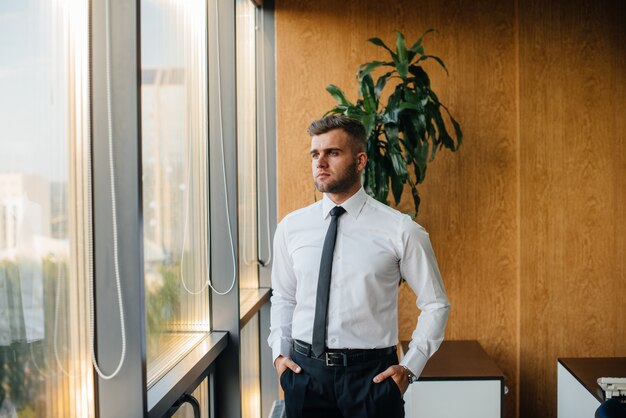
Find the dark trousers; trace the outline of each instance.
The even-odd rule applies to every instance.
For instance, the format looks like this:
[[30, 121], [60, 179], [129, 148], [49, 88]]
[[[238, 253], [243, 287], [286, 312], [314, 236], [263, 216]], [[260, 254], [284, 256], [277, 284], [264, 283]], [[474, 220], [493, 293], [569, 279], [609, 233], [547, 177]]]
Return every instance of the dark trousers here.
[[285, 394], [285, 405], [288, 418], [332, 418], [336, 417], [353, 418], [404, 418], [404, 402], [399, 388], [391, 377], [380, 383], [373, 383], [374, 376], [398, 362], [396, 354], [384, 355], [374, 360], [349, 366], [329, 367], [323, 362], [303, 355], [294, 351], [292, 355], [293, 361], [302, 367], [302, 372], [297, 374], [288, 369], [280, 376], [280, 382]]

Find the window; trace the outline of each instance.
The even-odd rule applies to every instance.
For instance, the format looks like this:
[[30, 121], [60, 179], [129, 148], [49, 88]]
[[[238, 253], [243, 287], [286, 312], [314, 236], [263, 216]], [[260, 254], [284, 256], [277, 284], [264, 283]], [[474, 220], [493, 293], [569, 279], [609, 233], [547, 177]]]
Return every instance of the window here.
[[251, 0], [236, 0], [236, 39], [237, 113], [238, 169], [239, 252], [240, 287], [244, 295], [246, 289], [258, 289], [257, 220], [257, 162], [256, 73], [256, 41], [255, 26], [256, 8]]
[[[240, 307], [242, 315], [246, 315], [249, 307], [255, 305], [261, 295], [259, 291], [258, 227], [257, 162], [257, 65], [256, 30], [257, 8], [251, 0], [236, 0], [236, 37], [237, 121], [239, 245]], [[241, 364], [242, 418], [261, 418], [260, 355], [259, 316], [257, 312], [240, 330]]]
[[[103, 0], [24, 0], [0, 2], [0, 417], [74, 417], [163, 416], [182, 395], [191, 391], [200, 404], [201, 416], [267, 416], [267, 388], [277, 391], [276, 379], [260, 382], [266, 362], [260, 340], [264, 338], [269, 294], [258, 259], [259, 235], [257, 180], [257, 96], [255, 7], [249, 0], [232, 3], [210, 0], [142, 0], [138, 3]], [[95, 352], [101, 373], [94, 375], [90, 347], [90, 310], [95, 308]], [[240, 233], [240, 270], [234, 270], [230, 231]], [[184, 404], [174, 416], [192, 417], [192, 408]], [[207, 281], [212, 270], [214, 286], [222, 292], [211, 292]], [[237, 300], [247, 305], [242, 319]], [[90, 293], [90, 278], [95, 278], [95, 289]]]
[[148, 387], [162, 376], [210, 330], [209, 301], [207, 282], [209, 269], [208, 184], [207, 2], [200, 0], [141, 0], [141, 85], [142, 165], [145, 292], [146, 308], [146, 335]]
[[87, 247], [89, 241], [88, 206], [78, 204], [87, 193], [89, 139], [88, 2], [83, 0], [47, 1], [0, 2], [0, 153], [0, 371], [0, 415], [50, 417], [69, 416], [94, 417], [94, 396], [87, 334], [89, 262]]

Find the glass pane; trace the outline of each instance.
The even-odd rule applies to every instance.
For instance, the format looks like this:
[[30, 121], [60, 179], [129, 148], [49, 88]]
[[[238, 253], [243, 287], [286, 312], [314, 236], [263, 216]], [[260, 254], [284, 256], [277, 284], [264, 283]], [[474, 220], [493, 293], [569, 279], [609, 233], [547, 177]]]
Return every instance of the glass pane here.
[[242, 418], [260, 418], [261, 412], [260, 397], [261, 393], [260, 382], [260, 361], [259, 330], [259, 317], [257, 313], [241, 330], [240, 338], [241, 346], [241, 380], [242, 402]]
[[240, 284], [241, 289], [258, 287], [257, 242], [257, 177], [256, 173], [257, 143], [256, 96], [255, 14], [256, 8], [251, 0], [237, 0], [236, 7], [236, 55], [237, 95], [238, 171], [239, 250]]
[[87, 334], [88, 304], [88, 263], [86, 247], [89, 237], [86, 204], [87, 155], [89, 141], [88, 0], [23, 0], [0, 2], [0, 166], [0, 417], [92, 417], [94, 404], [93, 381]]
[[207, 287], [209, 251], [208, 212], [208, 157], [207, 40], [206, 3], [202, 0], [141, 0], [141, 66], [143, 202], [148, 384], [152, 384], [192, 348], [210, 328], [209, 313], [209, 297]]

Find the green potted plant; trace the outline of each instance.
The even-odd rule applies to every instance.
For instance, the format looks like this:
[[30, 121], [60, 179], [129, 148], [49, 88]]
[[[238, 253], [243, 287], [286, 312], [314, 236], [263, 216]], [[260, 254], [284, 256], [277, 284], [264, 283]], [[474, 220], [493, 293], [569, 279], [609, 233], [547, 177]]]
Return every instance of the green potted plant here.
[[[406, 183], [410, 185], [416, 216], [419, 210], [420, 198], [417, 187], [425, 179], [427, 164], [433, 160], [438, 149], [446, 148], [455, 153], [462, 143], [462, 132], [459, 124], [440, 101], [431, 87], [430, 79], [421, 65], [425, 60], [435, 60], [448, 73], [446, 66], [439, 57], [425, 54], [422, 42], [425, 35], [433, 31], [429, 29], [408, 49], [403, 33], [397, 32], [395, 51], [390, 49], [380, 38], [372, 38], [367, 41], [385, 49], [391, 57], [391, 61], [372, 61], [360, 65], [356, 74], [358, 81], [358, 97], [355, 103], [350, 102], [340, 88], [332, 84], [326, 89], [339, 103], [325, 114], [342, 114], [361, 121], [365, 127], [368, 140], [367, 154], [368, 160], [364, 175], [364, 188], [369, 195], [386, 204], [390, 190], [397, 205], [400, 201]], [[388, 84], [397, 83], [385, 103], [383, 93]], [[374, 81], [372, 71], [380, 67], [387, 70]], [[449, 133], [449, 122], [453, 129], [453, 135]], [[448, 124], [443, 118], [447, 114]]]

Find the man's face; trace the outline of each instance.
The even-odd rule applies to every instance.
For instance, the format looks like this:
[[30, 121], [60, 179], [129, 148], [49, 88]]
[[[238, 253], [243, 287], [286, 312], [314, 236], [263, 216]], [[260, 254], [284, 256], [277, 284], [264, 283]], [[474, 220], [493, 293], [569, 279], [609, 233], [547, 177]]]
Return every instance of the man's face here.
[[325, 193], [340, 194], [360, 187], [360, 174], [366, 165], [366, 153], [358, 152], [352, 148], [350, 140], [346, 132], [341, 129], [334, 129], [326, 133], [311, 137], [311, 145], [312, 171], [315, 184], [318, 190]]

